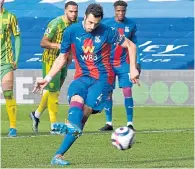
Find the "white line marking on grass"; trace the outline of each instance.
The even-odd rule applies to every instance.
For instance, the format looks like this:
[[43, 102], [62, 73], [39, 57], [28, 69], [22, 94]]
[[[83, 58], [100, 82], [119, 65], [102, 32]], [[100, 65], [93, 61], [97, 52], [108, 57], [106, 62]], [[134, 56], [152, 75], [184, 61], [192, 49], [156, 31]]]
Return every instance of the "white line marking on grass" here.
[[137, 133], [164, 133], [177, 132], [181, 132], [190, 131], [194, 131], [194, 129], [169, 129], [165, 130], [153, 130], [139, 131], [141, 132], [138, 131]]
[[[193, 129], [169, 129], [165, 130], [148, 130], [140, 131], [136, 131], [137, 134], [144, 134], [159, 133], [165, 133], [178, 132], [193, 131], [195, 130]], [[32, 135], [20, 136], [14, 137], [2, 136], [1, 139], [12, 139], [27, 138], [45, 137], [51, 136], [55, 136], [57, 135], [45, 134], [41, 135], [41, 134], [39, 135]], [[111, 132], [84, 132], [83, 135], [106, 135], [111, 134]]]

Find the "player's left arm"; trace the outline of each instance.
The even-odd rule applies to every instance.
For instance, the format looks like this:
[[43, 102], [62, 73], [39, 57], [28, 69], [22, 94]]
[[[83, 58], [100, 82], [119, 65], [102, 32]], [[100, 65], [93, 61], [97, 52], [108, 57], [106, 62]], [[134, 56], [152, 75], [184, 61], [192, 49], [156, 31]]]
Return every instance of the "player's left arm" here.
[[136, 53], [137, 58], [136, 60], [137, 66], [137, 70], [138, 68], [139, 73], [141, 73], [141, 69], [140, 58], [138, 47], [138, 40], [136, 39], [138, 39], [136, 34], [137, 30], [137, 28], [136, 24], [135, 24], [131, 33], [130, 37], [128, 39], [132, 41], [136, 46], [137, 51], [136, 49], [136, 51], [137, 55]]
[[137, 48], [136, 50], [136, 45], [130, 40], [125, 37], [120, 37], [125, 39], [123, 40], [124, 41], [120, 43], [122, 44], [118, 44], [124, 48], [127, 48], [128, 50], [130, 63], [131, 67], [136, 67], [137, 59], [137, 54], [136, 56], [137, 51], [136, 53]]
[[124, 38], [123, 43], [122, 41], [119, 45], [123, 47], [123, 48], [127, 48], [128, 49], [130, 64], [130, 76], [133, 83], [137, 83], [139, 86], [139, 80], [138, 82], [139, 74], [137, 67], [137, 62], [136, 64], [137, 60], [136, 49], [136, 45], [131, 41], [125, 37], [122, 38]]
[[21, 41], [20, 34], [20, 30], [17, 19], [15, 15], [12, 15], [11, 18], [11, 24], [12, 32], [15, 38], [15, 57], [14, 61], [16, 65], [12, 65], [15, 67], [16, 70], [18, 64], [21, 48]]
[[20, 30], [17, 19], [15, 15], [12, 15], [11, 18], [11, 24], [12, 32], [15, 38], [15, 62], [18, 63], [20, 53], [21, 49], [21, 41], [20, 34]]
[[54, 20], [52, 20], [48, 25], [43, 37], [40, 44], [42, 48], [53, 49], [60, 49], [61, 47], [62, 46], [58, 43], [56, 43], [52, 42], [52, 40], [56, 34], [58, 27], [58, 22]]
[[108, 37], [107, 42], [113, 44], [119, 45], [123, 47], [123, 48], [127, 48], [128, 49], [130, 64], [130, 77], [133, 83], [137, 83], [139, 86], [139, 79], [138, 81], [139, 73], [136, 66], [136, 58], [137, 60], [136, 53], [136, 46], [133, 42], [128, 39], [123, 35], [120, 35], [118, 31], [114, 30], [113, 31], [110, 27], [109, 30], [107, 27], [108, 33]]

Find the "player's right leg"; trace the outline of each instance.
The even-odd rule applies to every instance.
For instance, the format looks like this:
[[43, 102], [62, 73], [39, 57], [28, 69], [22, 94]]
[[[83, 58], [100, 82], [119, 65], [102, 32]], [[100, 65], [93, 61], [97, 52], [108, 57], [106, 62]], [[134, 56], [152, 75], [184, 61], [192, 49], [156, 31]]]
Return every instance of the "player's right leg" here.
[[[53, 107], [53, 103], [55, 103], [55, 99], [57, 103], [58, 102], [58, 98], [59, 92], [55, 93], [55, 89], [57, 86], [57, 92], [61, 88], [64, 82], [67, 75], [67, 66], [64, 66], [61, 72], [61, 75], [60, 73], [56, 76], [59, 76], [54, 80], [54, 85], [50, 85], [52, 86], [52, 90], [50, 87], [46, 87], [45, 91], [44, 89], [43, 91], [41, 100], [39, 105], [37, 109], [34, 111], [30, 113], [30, 117], [32, 120], [33, 121], [32, 128], [35, 133], [38, 133], [38, 126], [40, 121], [40, 117], [44, 111], [48, 106], [48, 104], [49, 104], [49, 107], [48, 109], [50, 117], [51, 125], [51, 131], [50, 129], [51, 134], [59, 134], [53, 128], [53, 126], [56, 122], [56, 116], [57, 112], [55, 113], [56, 108], [56, 104]], [[42, 64], [43, 70], [42, 68], [43, 77], [46, 75], [51, 66], [47, 66], [49, 65], [45, 62], [43, 62]], [[58, 81], [60, 76], [60, 83]], [[52, 92], [54, 93], [50, 93], [50, 91]], [[48, 103], [48, 99], [49, 101], [49, 103]], [[56, 98], [57, 95], [57, 99]], [[60, 88], [59, 86], [60, 85]]]
[[124, 105], [126, 110], [127, 122], [127, 126], [133, 129], [134, 129], [133, 122], [133, 113], [134, 105], [132, 91], [132, 85], [133, 85], [129, 77], [129, 74], [127, 73], [120, 73], [119, 75], [118, 73], [119, 84], [119, 88], [122, 88], [123, 93], [124, 97]]
[[[43, 90], [41, 100], [38, 107], [35, 111], [31, 112], [30, 115], [29, 115], [32, 121], [32, 129], [36, 135], [38, 132], [38, 127], [40, 120], [39, 120], [42, 114], [45, 110], [47, 107], [49, 94], [49, 90], [48, 89], [44, 89], [46, 90]], [[42, 73], [43, 77], [45, 77], [47, 73], [50, 69], [50, 67], [48, 67], [46, 62], [42, 62]]]
[[60, 80], [61, 72], [58, 72], [58, 73], [52, 80], [48, 85], [47, 88], [49, 91], [48, 102], [47, 107], [48, 105], [48, 110], [50, 119], [51, 127], [51, 131], [50, 129], [51, 134], [58, 134], [58, 132], [56, 132], [53, 126], [56, 124], [57, 120], [57, 115], [59, 102], [59, 98], [57, 97], [59, 97], [60, 85]]
[[42, 114], [47, 107], [48, 98], [49, 94], [49, 91], [47, 90], [43, 90], [41, 100], [37, 109], [34, 111], [30, 113], [30, 117], [33, 123], [32, 124], [32, 129], [36, 135], [38, 132], [38, 127], [40, 120], [39, 120]]
[[98, 130], [103, 131], [111, 131], [113, 130], [112, 119], [112, 110], [113, 104], [112, 95], [113, 91], [111, 91], [109, 96], [106, 101], [105, 107], [104, 108], [106, 116], [106, 122], [105, 126], [104, 126]]
[[16, 126], [16, 101], [13, 95], [13, 91], [14, 77], [14, 73], [12, 68], [8, 65], [7, 66], [5, 65], [6, 66], [1, 66], [1, 83], [4, 96], [4, 97], [6, 101], [6, 109], [9, 117], [10, 127], [9, 131], [8, 136], [13, 137], [15, 137], [17, 135]]
[[[61, 91], [61, 87], [62, 87], [67, 76], [67, 65], [64, 65], [64, 66], [61, 71], [60, 82], [60, 89]], [[56, 130], [55, 127], [51, 126], [51, 128], [50, 133], [53, 134], [60, 134], [57, 128]]]
[[59, 165], [63, 166], [65, 165], [69, 165], [69, 162], [64, 160], [63, 161], [63, 156], [65, 153], [71, 146], [75, 141], [82, 133], [83, 125], [84, 127], [83, 120], [84, 114], [83, 112], [84, 102], [87, 95], [87, 90], [89, 85], [86, 84], [89, 82], [84, 83], [83, 79], [81, 78], [74, 80], [70, 85], [68, 91], [68, 99], [70, 106], [70, 108], [68, 112], [68, 125], [67, 123], [62, 126], [61, 124], [57, 124], [54, 126], [59, 127], [60, 125], [60, 132], [65, 132], [66, 134], [59, 148], [52, 159], [51, 164], [54, 165]]
[[68, 94], [68, 99], [70, 103], [70, 107], [68, 115], [68, 121], [70, 122], [70, 126], [65, 124], [67, 128], [67, 133], [62, 142], [60, 147], [57, 151], [51, 162], [52, 165], [59, 165], [63, 166], [71, 164], [67, 161], [63, 160], [63, 156], [65, 153], [71, 146], [75, 141], [81, 134], [86, 121], [91, 112], [86, 116], [84, 116], [84, 110], [83, 112], [84, 104], [85, 103], [89, 109], [86, 109], [85, 112], [88, 112], [93, 109], [97, 112], [99, 112], [103, 109], [105, 105], [105, 101], [108, 96], [110, 91], [111, 91], [111, 86], [106, 82], [94, 79], [90, 77], [82, 77], [78, 79], [74, 81], [73, 81], [69, 87]]
[[[58, 100], [59, 94], [59, 92], [67, 75], [67, 66], [64, 66], [61, 71], [57, 73], [50, 83], [48, 85], [46, 88], [49, 90], [48, 103], [48, 110], [50, 119], [51, 127], [51, 131], [50, 129], [51, 134], [59, 134], [59, 132], [55, 130], [54, 126], [57, 122], [57, 118], [58, 106], [59, 98]], [[52, 66], [52, 65], [45, 64], [46, 73], [49, 71]]]
[[116, 74], [115, 75], [115, 76], [113, 84], [113, 89], [110, 93], [109, 96], [106, 101], [104, 109], [105, 111], [106, 118], [106, 122], [105, 126], [104, 126], [98, 130], [103, 131], [111, 131], [113, 130], [112, 119], [112, 115], [113, 101], [112, 97], [113, 91], [115, 88]]

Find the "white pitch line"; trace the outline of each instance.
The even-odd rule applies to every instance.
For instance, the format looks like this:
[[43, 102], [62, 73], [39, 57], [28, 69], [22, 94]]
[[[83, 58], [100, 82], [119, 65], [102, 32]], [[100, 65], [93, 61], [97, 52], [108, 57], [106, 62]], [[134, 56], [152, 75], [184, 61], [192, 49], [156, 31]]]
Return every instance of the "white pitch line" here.
[[[150, 130], [140, 131], [136, 131], [136, 134], [143, 134], [158, 133], [165, 133], [178, 132], [193, 131], [195, 130], [193, 129], [171, 129], [167, 130]], [[53, 136], [57, 136], [55, 135], [47, 134], [43, 135], [39, 134], [41, 135], [36, 135], [20, 136], [14, 137], [2, 136], [1, 139], [12, 139], [27, 138], [43, 137]], [[83, 135], [106, 135], [111, 134], [111, 132], [84, 132]]]

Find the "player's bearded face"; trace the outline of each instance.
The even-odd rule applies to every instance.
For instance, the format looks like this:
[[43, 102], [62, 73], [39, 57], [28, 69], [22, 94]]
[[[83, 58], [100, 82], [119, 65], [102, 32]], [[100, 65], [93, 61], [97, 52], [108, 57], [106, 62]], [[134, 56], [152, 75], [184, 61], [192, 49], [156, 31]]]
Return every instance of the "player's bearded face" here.
[[126, 7], [122, 6], [116, 6], [115, 9], [115, 16], [116, 20], [120, 21], [124, 20], [126, 12]]
[[69, 5], [66, 9], [65, 11], [67, 18], [70, 22], [72, 22], [76, 21], [78, 14], [78, 7], [77, 6]]
[[89, 14], [89, 15], [84, 17], [84, 23], [85, 31], [87, 32], [91, 32], [96, 29], [100, 22], [102, 18], [100, 17], [94, 17], [94, 15], [93, 14]]

